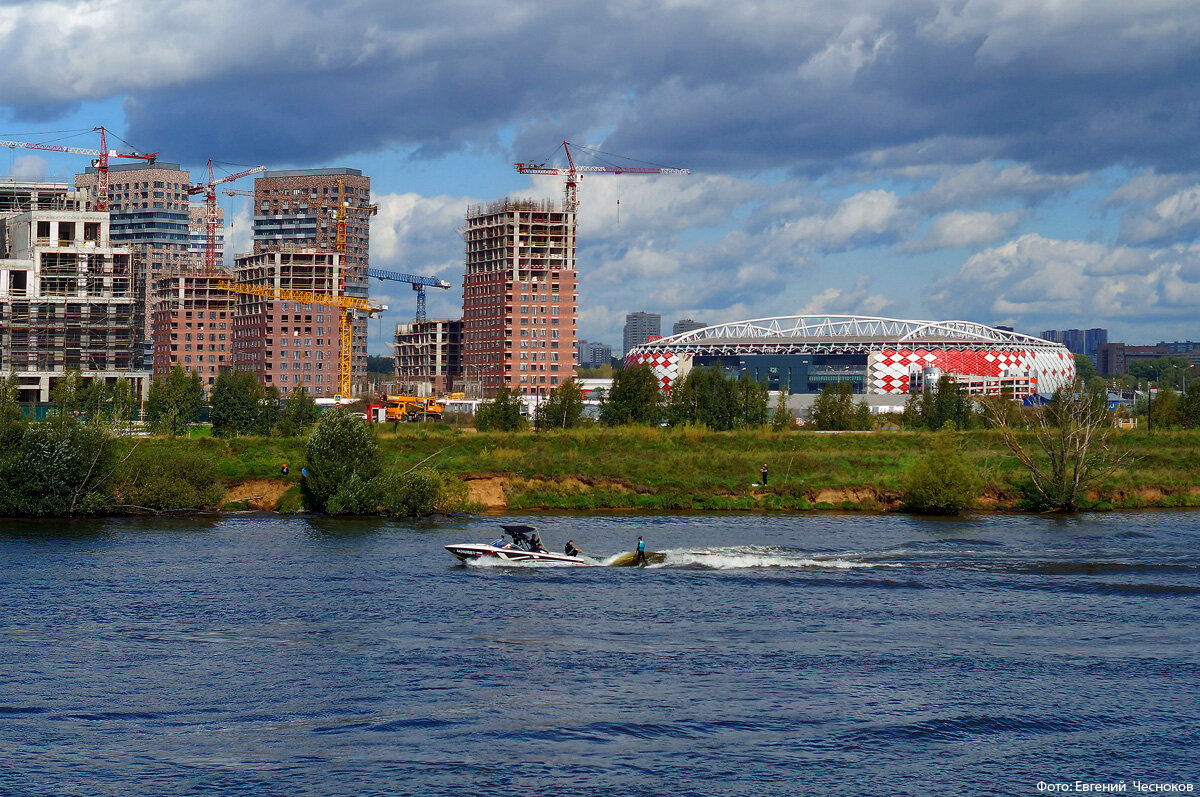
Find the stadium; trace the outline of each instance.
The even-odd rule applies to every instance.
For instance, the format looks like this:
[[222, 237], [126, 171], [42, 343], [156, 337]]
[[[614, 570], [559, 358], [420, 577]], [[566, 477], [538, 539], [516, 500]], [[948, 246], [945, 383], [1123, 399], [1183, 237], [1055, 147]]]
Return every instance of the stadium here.
[[880, 395], [916, 392], [945, 373], [973, 393], [1026, 395], [1051, 392], [1074, 381], [1075, 367], [1073, 356], [1063, 345], [1018, 333], [963, 321], [922, 321], [846, 315], [799, 315], [720, 324], [661, 338], [634, 347], [625, 354], [625, 365], [648, 364], [665, 390], [695, 367], [719, 366], [731, 374], [747, 373], [756, 380], [766, 382], [770, 390], [786, 389], [791, 394], [817, 394], [832, 382], [851, 382], [855, 393]]

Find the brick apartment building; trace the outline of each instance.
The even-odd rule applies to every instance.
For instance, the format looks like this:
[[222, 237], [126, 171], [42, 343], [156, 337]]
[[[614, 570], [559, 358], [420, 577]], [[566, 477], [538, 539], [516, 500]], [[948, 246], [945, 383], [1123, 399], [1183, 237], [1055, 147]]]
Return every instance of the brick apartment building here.
[[[339, 253], [337, 270], [339, 282], [335, 294], [366, 298], [368, 293], [367, 278], [364, 271], [369, 266], [369, 219], [378, 210], [371, 202], [371, 180], [356, 168], [319, 168], [311, 169], [267, 171], [254, 182], [253, 254], [279, 251], [299, 252], [309, 250], [331, 253], [337, 250], [337, 212], [340, 186], [342, 199], [346, 207], [346, 229], [344, 251]], [[363, 317], [355, 320], [352, 339], [352, 373], [356, 386], [364, 379], [367, 349], [367, 320]], [[332, 316], [335, 328], [338, 320], [336, 308], [325, 308], [315, 315]]]
[[464, 383], [478, 385], [484, 395], [492, 395], [503, 385], [522, 394], [547, 393], [574, 375], [575, 344], [577, 335], [578, 280], [575, 266], [576, 234], [576, 212], [561, 209], [553, 201], [505, 200], [468, 209], [465, 231], [465, 271], [463, 293]]
[[[254, 372], [265, 386], [275, 385], [284, 396], [302, 384], [312, 396], [331, 397], [339, 393], [340, 308], [293, 301], [278, 301], [237, 293], [232, 328], [232, 366], [238, 370]], [[271, 251], [237, 257], [235, 264], [235, 278], [238, 283], [342, 296], [346, 278], [339, 253], [312, 249], [297, 251]]]

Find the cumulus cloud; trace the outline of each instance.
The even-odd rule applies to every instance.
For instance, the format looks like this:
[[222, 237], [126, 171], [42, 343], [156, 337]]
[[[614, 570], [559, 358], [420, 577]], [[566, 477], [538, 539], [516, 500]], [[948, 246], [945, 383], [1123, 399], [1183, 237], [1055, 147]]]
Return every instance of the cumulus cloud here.
[[871, 293], [872, 279], [866, 275], [861, 275], [855, 279], [853, 287], [848, 289], [828, 288], [808, 299], [799, 309], [799, 314], [841, 314], [887, 316], [898, 308], [897, 302], [880, 293]]
[[1122, 217], [1120, 234], [1123, 241], [1136, 244], [1159, 243], [1181, 239], [1194, 239], [1200, 232], [1200, 184], [1193, 184], [1160, 199], [1148, 207], [1135, 207]]
[[1044, 327], [1121, 325], [1125, 328], [1152, 329], [1169, 322], [1193, 323], [1200, 311], [1200, 246], [1151, 249], [1116, 247], [1100, 243], [1053, 239], [1031, 234], [972, 255], [952, 274], [936, 283], [931, 299], [940, 314], [978, 320], [1011, 319], [1029, 329]]
[[941, 249], [974, 247], [993, 242], [1006, 236], [1021, 218], [1021, 211], [1011, 211], [1000, 213], [991, 213], [980, 211], [957, 211], [944, 214], [933, 219], [923, 238], [900, 245], [900, 251], [919, 252]]
[[191, 163], [218, 152], [231, 161], [305, 164], [389, 148], [418, 159], [476, 147], [540, 151], [553, 141], [602, 139], [616, 151], [717, 173], [778, 169], [824, 173], [881, 152], [934, 153], [942, 163], [1004, 158], [1073, 174], [1119, 163], [1176, 171], [1198, 163], [1192, 140], [1200, 110], [1200, 86], [1193, 78], [1200, 63], [1200, 6], [1183, 0], [1138, 4], [1112, 2], [1004, 3], [951, 0], [823, 0], [800, 7], [788, 0], [593, 3], [571, 0], [549, 5], [528, 0], [481, 4], [475, 0], [360, 1], [351, 6], [317, 2], [182, 0], [166, 5], [145, 0], [61, 0], [0, 6], [0, 104], [28, 115], [106, 97], [125, 97], [129, 141]]

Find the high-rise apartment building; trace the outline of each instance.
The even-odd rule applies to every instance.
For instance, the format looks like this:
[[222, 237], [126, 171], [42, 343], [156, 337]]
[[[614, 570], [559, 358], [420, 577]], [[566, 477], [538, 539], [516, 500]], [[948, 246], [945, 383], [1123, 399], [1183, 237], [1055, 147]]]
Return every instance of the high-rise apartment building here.
[[[109, 208], [113, 241], [131, 246], [140, 253], [148, 282], [158, 275], [187, 269], [196, 262], [191, 250], [189, 185], [190, 173], [174, 163], [156, 162], [150, 163], [111, 164], [109, 168]], [[75, 178], [76, 187], [88, 190], [93, 203], [99, 176], [96, 167], [89, 167]]]
[[672, 334], [678, 334], [696, 329], [704, 328], [707, 324], [703, 322], [696, 321], [692, 319], [680, 319], [673, 324], [672, 329]]
[[623, 334], [623, 355], [635, 346], [648, 342], [650, 338], [660, 336], [661, 324], [661, 316], [657, 314], [642, 312], [627, 313]]
[[546, 393], [573, 376], [578, 306], [578, 280], [575, 265], [576, 215], [551, 201], [506, 200], [468, 209], [465, 228], [464, 325], [464, 382], [479, 385], [488, 396], [503, 386], [523, 394]]
[[142, 329], [144, 286], [135, 268], [131, 248], [114, 241], [108, 213], [81, 210], [86, 194], [59, 183], [7, 183], [0, 185], [0, 315], [0, 374], [17, 373], [21, 401], [49, 402], [51, 388], [69, 370], [79, 370], [85, 380], [101, 379], [110, 384], [121, 378], [129, 379], [140, 396], [148, 390], [148, 374], [142, 367]]
[[1100, 346], [1107, 343], [1107, 330], [1103, 328], [1086, 329], [1046, 330], [1039, 336], [1046, 340], [1064, 345], [1070, 351], [1075, 354], [1084, 354], [1093, 360], [1093, 365], [1097, 363]]
[[[298, 301], [278, 301], [248, 294], [237, 294], [232, 327], [233, 368], [254, 372], [263, 384], [276, 386], [284, 396], [301, 385], [312, 396], [334, 396], [339, 393], [341, 308]], [[235, 278], [238, 283], [280, 290], [292, 290], [341, 296], [346, 282], [345, 271], [339, 253], [315, 249], [295, 251], [270, 251], [237, 257], [235, 261]]]
[[[164, 362], [171, 363], [171, 346], [179, 343], [168, 337], [155, 342], [154, 333], [169, 330], [171, 323], [162, 316], [169, 308], [159, 308], [156, 303], [161, 298], [176, 295], [174, 291], [155, 287], [158, 279], [192, 273], [203, 263], [203, 243], [199, 250], [195, 249], [193, 227], [197, 217], [204, 218], [204, 205], [192, 205], [189, 197], [190, 173], [174, 163], [156, 161], [149, 163], [111, 164], [109, 168], [109, 211], [112, 221], [112, 238], [131, 247], [147, 293], [142, 321], [147, 352], [145, 366], [161, 376]], [[99, 175], [95, 166], [74, 177], [76, 186], [89, 191], [89, 203], [95, 203]]]
[[579, 340], [576, 345], [576, 359], [579, 366], [585, 368], [594, 368], [610, 364], [612, 356], [612, 349], [609, 345], [597, 342], [590, 342], [586, 340]]
[[[371, 203], [370, 179], [355, 168], [318, 168], [269, 171], [254, 180], [253, 253], [312, 250], [339, 253], [339, 295], [365, 298], [367, 294], [367, 278], [364, 271], [369, 266], [369, 219], [377, 210]], [[357, 384], [364, 378], [367, 348], [367, 321], [363, 316], [354, 322], [351, 353], [353, 381]], [[345, 206], [345, 229], [344, 242], [340, 251], [337, 231], [338, 201]]]

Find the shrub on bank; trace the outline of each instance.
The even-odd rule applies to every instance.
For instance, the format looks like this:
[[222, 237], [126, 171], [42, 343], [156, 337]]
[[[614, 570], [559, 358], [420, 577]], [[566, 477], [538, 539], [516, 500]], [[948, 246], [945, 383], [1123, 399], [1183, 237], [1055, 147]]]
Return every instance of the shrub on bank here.
[[114, 489], [119, 505], [129, 508], [141, 508], [157, 510], [172, 510], [188, 508], [205, 509], [216, 507], [225, 493], [218, 479], [214, 460], [195, 443], [180, 446], [165, 447], [137, 447], [117, 470], [113, 477]]
[[48, 517], [100, 513], [111, 509], [112, 498], [105, 480], [114, 465], [115, 451], [112, 439], [102, 428], [82, 425], [72, 418], [60, 415], [45, 421], [24, 425], [16, 448], [0, 452], [0, 516], [41, 516]]
[[949, 421], [935, 436], [929, 451], [910, 471], [905, 481], [904, 495], [906, 509], [926, 514], [955, 515], [973, 505], [980, 489], [981, 481], [975, 471], [963, 458], [959, 438]]

